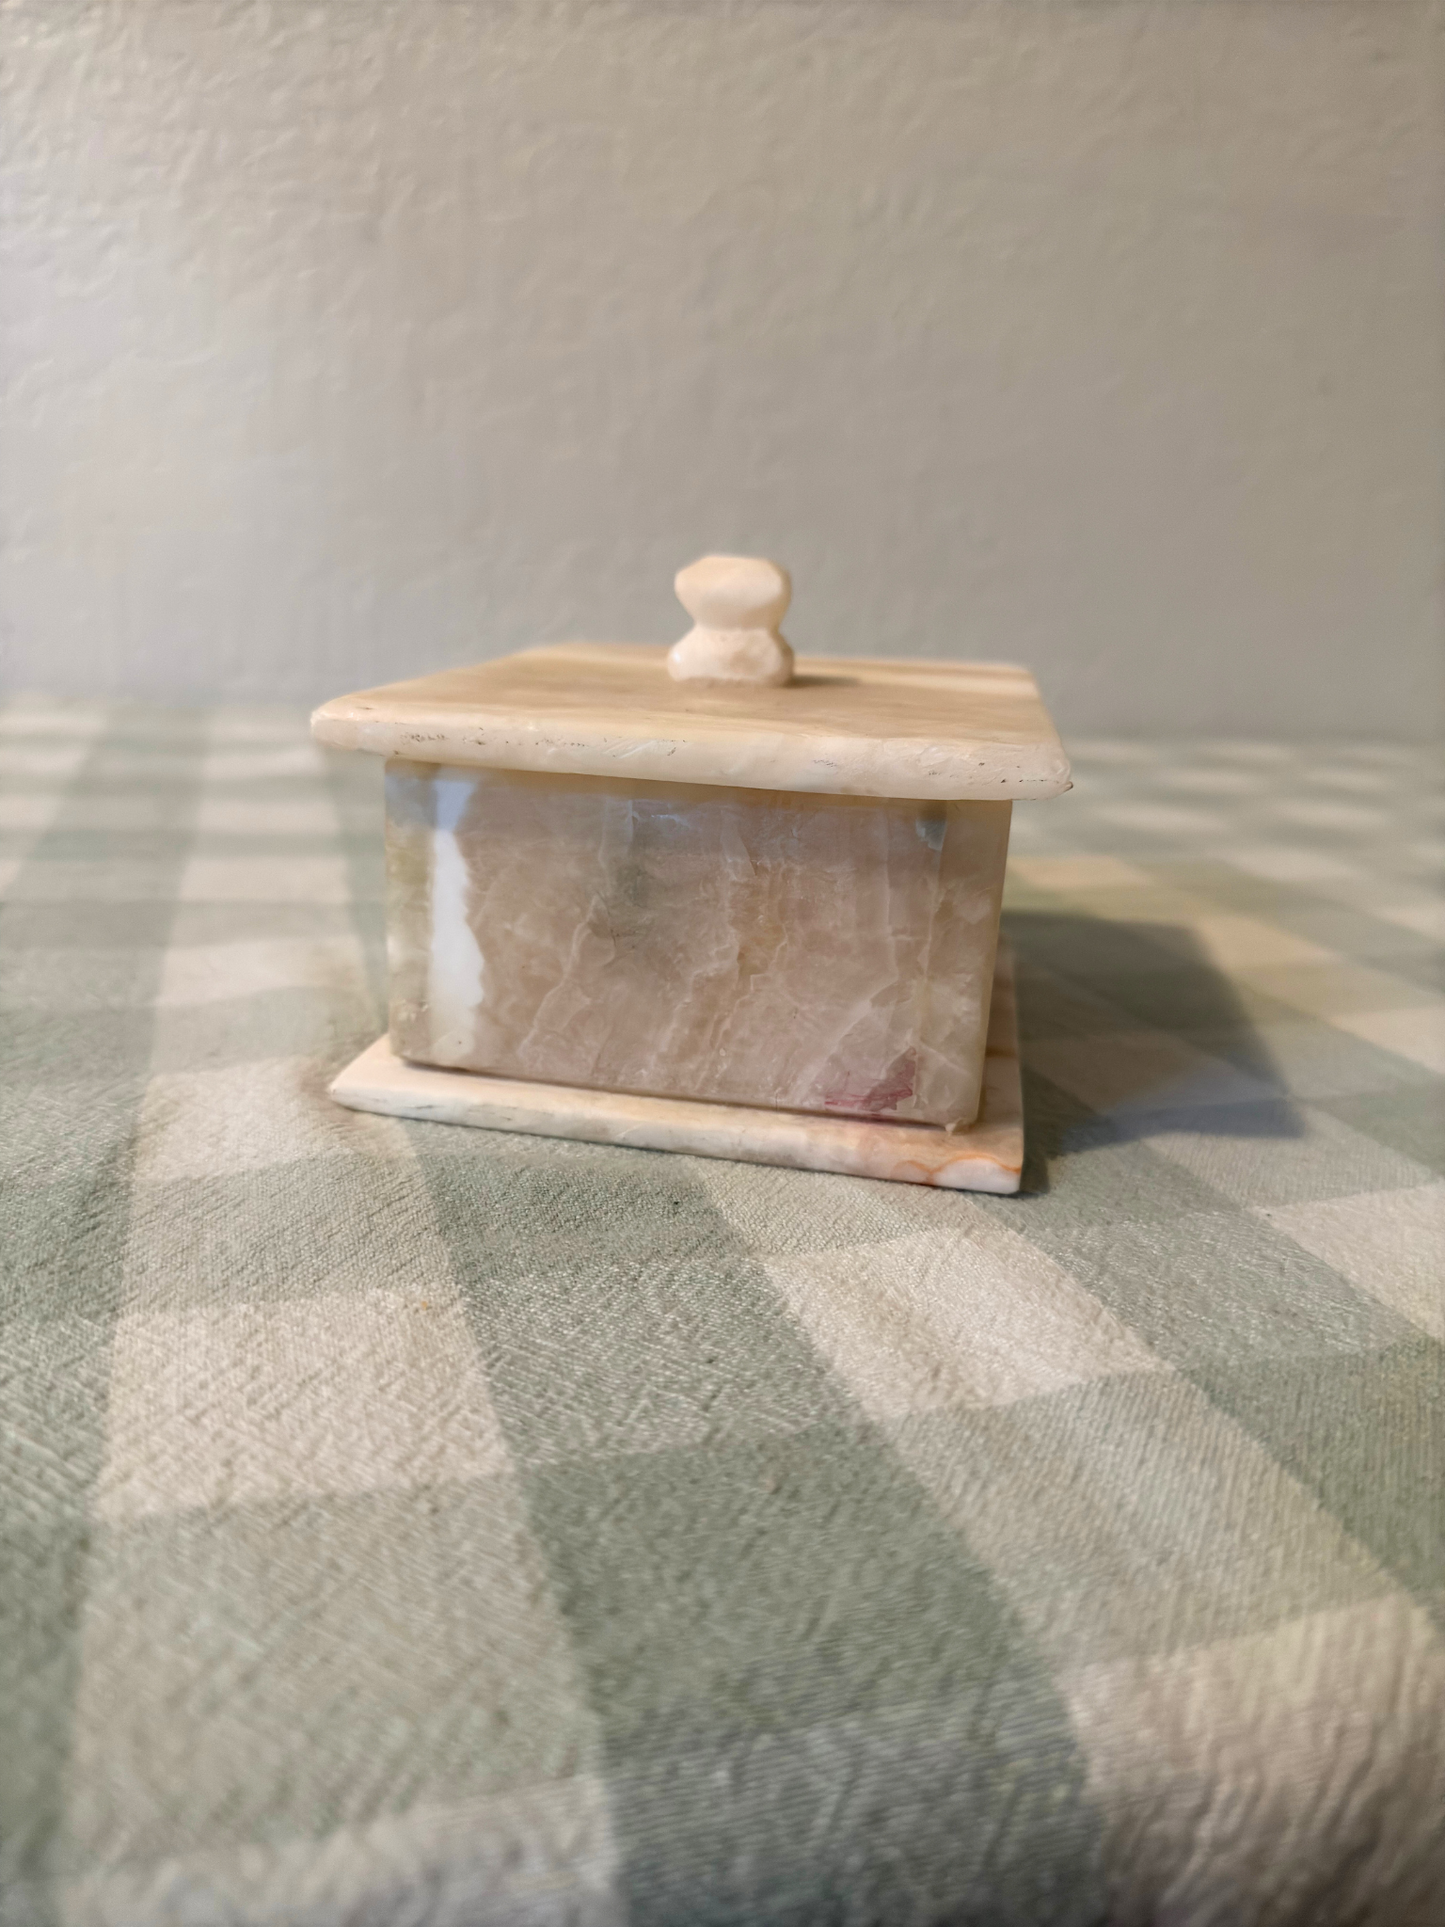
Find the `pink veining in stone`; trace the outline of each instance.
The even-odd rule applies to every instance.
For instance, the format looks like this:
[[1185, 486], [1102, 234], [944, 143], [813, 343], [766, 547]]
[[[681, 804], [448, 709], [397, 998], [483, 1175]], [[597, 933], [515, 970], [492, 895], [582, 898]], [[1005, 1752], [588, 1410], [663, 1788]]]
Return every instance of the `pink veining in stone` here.
[[956, 1126], [978, 1113], [1010, 803], [912, 801], [570, 776], [392, 760], [387, 777], [393, 1049], [408, 1061], [553, 1084], [768, 1108]]

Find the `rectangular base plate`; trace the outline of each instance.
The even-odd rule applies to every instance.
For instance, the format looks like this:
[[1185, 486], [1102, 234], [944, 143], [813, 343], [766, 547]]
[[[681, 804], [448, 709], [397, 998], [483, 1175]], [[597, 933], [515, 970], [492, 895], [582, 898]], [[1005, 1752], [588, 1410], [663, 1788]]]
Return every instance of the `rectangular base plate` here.
[[975, 1124], [951, 1131], [930, 1125], [857, 1119], [568, 1087], [416, 1065], [397, 1057], [385, 1035], [343, 1070], [330, 1087], [332, 1097], [349, 1108], [401, 1117], [1000, 1194], [1018, 1192], [1023, 1156], [1023, 1122], [1012, 962], [1001, 947], [995, 970], [982, 1104]]

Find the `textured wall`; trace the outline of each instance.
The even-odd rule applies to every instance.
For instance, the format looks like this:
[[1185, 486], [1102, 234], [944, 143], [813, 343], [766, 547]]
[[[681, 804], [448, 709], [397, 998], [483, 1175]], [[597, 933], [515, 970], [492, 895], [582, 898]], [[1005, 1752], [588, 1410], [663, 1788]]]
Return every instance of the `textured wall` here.
[[10, 0], [6, 7], [4, 595], [11, 682], [65, 689], [304, 698], [572, 633], [670, 640], [686, 624], [669, 591], [674, 567], [705, 548], [762, 549], [793, 566], [798, 648], [1015, 657], [1040, 669], [1062, 721], [1077, 728], [1426, 732], [1439, 718], [1445, 406], [1439, 7], [1407, 1], [1114, 4], [924, 0], [587, 5], [421, 0]]

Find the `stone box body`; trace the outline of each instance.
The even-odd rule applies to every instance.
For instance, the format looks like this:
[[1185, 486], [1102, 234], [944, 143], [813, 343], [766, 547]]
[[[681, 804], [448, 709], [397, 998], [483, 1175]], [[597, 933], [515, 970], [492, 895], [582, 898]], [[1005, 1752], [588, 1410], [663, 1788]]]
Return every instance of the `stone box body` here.
[[895, 800], [460, 767], [391, 759], [386, 773], [391, 1045], [408, 1061], [573, 1086], [776, 1108], [952, 1125], [973, 1120], [978, 1107], [1010, 813], [1009, 803]]
[[1029, 675], [1011, 666], [804, 658], [784, 687], [671, 681], [661, 648], [572, 643], [339, 699], [316, 713], [318, 739], [386, 757], [390, 1048], [398, 1062], [532, 1086], [948, 1131], [966, 1130], [979, 1113], [1011, 805], [1068, 788], [1068, 765]]

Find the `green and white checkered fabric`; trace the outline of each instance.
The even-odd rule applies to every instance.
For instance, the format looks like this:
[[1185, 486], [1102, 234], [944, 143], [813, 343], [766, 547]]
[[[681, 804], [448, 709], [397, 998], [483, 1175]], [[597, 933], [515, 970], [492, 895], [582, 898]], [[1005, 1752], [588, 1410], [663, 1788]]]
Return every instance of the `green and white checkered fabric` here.
[[999, 1199], [380, 1119], [333, 1107], [325, 1082], [382, 1027], [379, 770], [313, 749], [300, 716], [19, 705], [0, 715], [4, 1222], [1, 1918], [17, 1923], [449, 1927], [1120, 1923], [1223, 1926], [1435, 1922], [1445, 1888], [1445, 1520], [1441, 1478], [1445, 1111], [1438, 878], [1445, 849], [1435, 758], [1398, 747], [1082, 746], [1074, 795], [1017, 811], [1009, 922], [1019, 962], [1032, 1157], [1023, 1197]]

